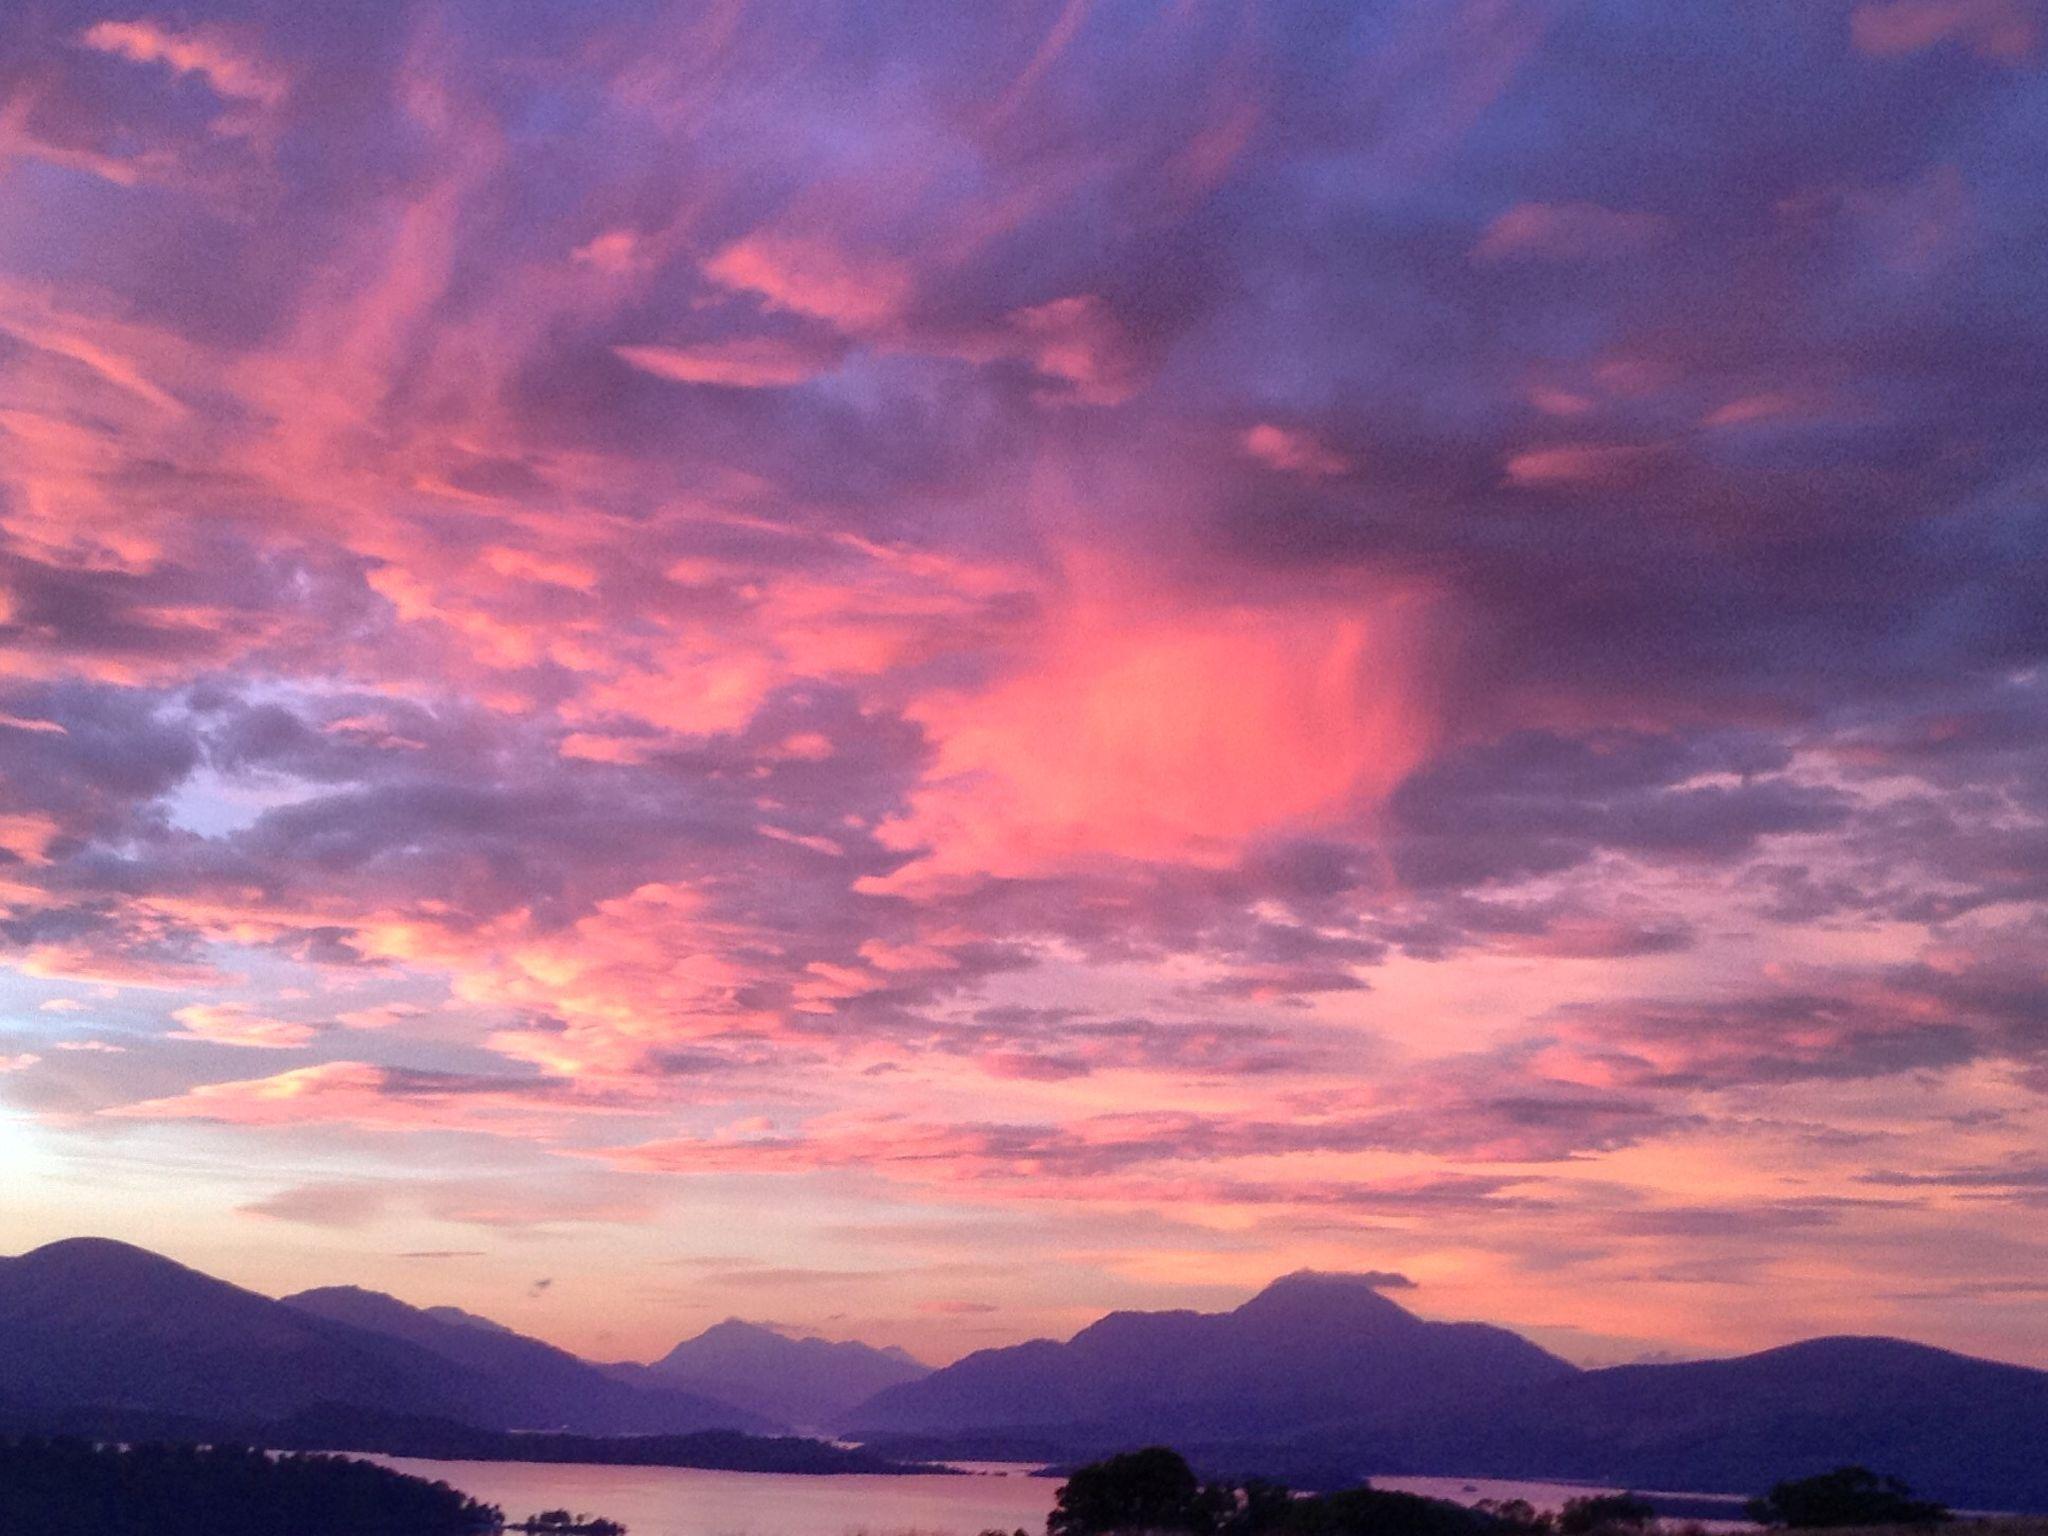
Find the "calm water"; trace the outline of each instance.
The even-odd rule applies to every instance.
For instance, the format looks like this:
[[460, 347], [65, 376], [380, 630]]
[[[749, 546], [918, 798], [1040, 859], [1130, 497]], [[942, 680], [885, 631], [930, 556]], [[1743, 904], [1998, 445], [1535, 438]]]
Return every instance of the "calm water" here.
[[812, 1476], [667, 1468], [451, 1461], [366, 1457], [405, 1472], [447, 1483], [476, 1498], [501, 1506], [510, 1520], [545, 1509], [565, 1507], [623, 1521], [634, 1536], [897, 1536], [974, 1536], [987, 1529], [1041, 1533], [1059, 1485], [1056, 1480], [1029, 1476], [1021, 1469], [1009, 1475]]
[[[565, 1507], [623, 1521], [633, 1536], [974, 1536], [985, 1530], [1042, 1532], [1059, 1485], [1056, 1479], [1028, 1476], [1028, 1467], [966, 1476], [806, 1476], [668, 1468], [445, 1461], [367, 1457], [403, 1471], [450, 1484], [481, 1500], [499, 1505], [515, 1521], [543, 1509]], [[1570, 1497], [1613, 1490], [1576, 1485], [1484, 1479], [1383, 1477], [1373, 1485], [1462, 1502], [1522, 1498], [1540, 1509], [1557, 1509]], [[1703, 1522], [1711, 1527], [1740, 1525], [1733, 1520]], [[1739, 1506], [1731, 1499], [1729, 1515], [1739, 1516]]]
[[[1647, 1489], [1624, 1490], [1606, 1486], [1476, 1478], [1376, 1476], [1369, 1480], [1377, 1488], [1414, 1493], [1470, 1505], [1483, 1500], [1506, 1501], [1525, 1500], [1538, 1510], [1559, 1510], [1568, 1499], [1594, 1494], [1634, 1491], [1657, 1499], [1661, 1490]], [[1709, 1531], [1757, 1531], [1757, 1527], [1742, 1517], [1742, 1495], [1662, 1494], [1663, 1498], [1682, 1502], [1683, 1513], [1668, 1514], [1666, 1518], [1685, 1524], [1696, 1524]]]

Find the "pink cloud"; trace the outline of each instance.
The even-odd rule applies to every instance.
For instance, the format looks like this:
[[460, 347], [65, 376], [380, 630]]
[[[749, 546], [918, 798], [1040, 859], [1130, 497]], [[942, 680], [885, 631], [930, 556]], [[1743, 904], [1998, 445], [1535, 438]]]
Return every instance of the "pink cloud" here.
[[303, 1024], [260, 1016], [243, 1004], [193, 1004], [174, 1010], [172, 1016], [183, 1028], [169, 1038], [186, 1039], [227, 1046], [268, 1049], [296, 1048], [316, 1039], [318, 1030]]
[[150, 20], [118, 21], [100, 22], [86, 31], [81, 39], [85, 46], [142, 63], [161, 63], [180, 74], [199, 74], [218, 95], [275, 106], [288, 88], [285, 79], [267, 64], [237, 46], [219, 29], [172, 30]]
[[1585, 202], [1553, 203], [1521, 203], [1495, 217], [1472, 250], [1472, 260], [1482, 265], [1529, 259], [1564, 261], [1613, 260], [1643, 251], [1667, 237], [1672, 226], [1661, 215], [1616, 210]]
[[1856, 50], [1871, 57], [1888, 58], [1912, 55], [1945, 42], [1957, 42], [1989, 60], [2018, 66], [2032, 58], [2040, 45], [2039, 17], [2027, 0], [1873, 0], [1856, 8], [1851, 17], [1851, 37]]
[[1434, 728], [1419, 682], [1427, 662], [1428, 604], [1420, 594], [1364, 593], [1346, 605], [1212, 606], [1197, 597], [1114, 584], [1080, 588], [1062, 597], [1027, 660], [982, 690], [921, 700], [911, 711], [937, 743], [937, 758], [906, 815], [881, 828], [883, 841], [919, 857], [874, 889], [906, 890], [971, 874], [1025, 875], [1084, 866], [1097, 859], [1161, 860], [1221, 866], [1261, 834], [1331, 824], [1355, 824], [1425, 753]]
[[361, 1062], [337, 1061], [294, 1069], [263, 1078], [201, 1084], [179, 1095], [119, 1105], [100, 1112], [110, 1118], [156, 1121], [190, 1120], [232, 1126], [271, 1128], [331, 1124], [390, 1131], [429, 1129], [467, 1130], [541, 1141], [556, 1139], [566, 1118], [581, 1109], [615, 1111], [629, 1106], [599, 1096], [579, 1097], [555, 1081], [473, 1077], [386, 1067]]
[[234, 978], [209, 963], [171, 957], [142, 948], [134, 949], [108, 948], [76, 943], [45, 943], [32, 946], [13, 964], [26, 975], [53, 979], [104, 982], [115, 986], [175, 990], [215, 985]]
[[1703, 418], [1702, 425], [1712, 428], [1739, 426], [1798, 417], [1811, 411], [1813, 402], [1802, 396], [1791, 392], [1769, 391], [1738, 397], [1715, 409]]
[[395, 1002], [364, 1009], [345, 1011], [337, 1016], [336, 1022], [353, 1029], [381, 1030], [395, 1027], [433, 1011], [422, 1005], [403, 1002]]
[[620, 229], [607, 231], [594, 237], [572, 250], [571, 260], [610, 275], [616, 276], [644, 269], [648, 263], [647, 242], [634, 231]]
[[744, 388], [778, 387], [804, 383], [830, 370], [838, 360], [832, 351], [776, 338], [752, 337], [682, 346], [662, 345], [615, 346], [614, 352], [631, 366], [658, 377], [678, 382]]
[[1352, 469], [1350, 460], [1321, 444], [1312, 434], [1267, 423], [1259, 423], [1248, 429], [1243, 438], [1244, 450], [1252, 457], [1274, 469], [1312, 477], [1338, 476]]
[[888, 258], [858, 254], [821, 239], [766, 234], [748, 237], [725, 248], [705, 264], [706, 276], [728, 288], [758, 296], [768, 307], [830, 322], [852, 334], [872, 330], [897, 319], [912, 290], [908, 267]]
[[1513, 486], [1529, 488], [1586, 486], [1600, 488], [1625, 486], [1643, 479], [1666, 457], [1663, 449], [1648, 446], [1576, 444], [1523, 451], [1508, 458], [1506, 465], [1506, 481]]
[[1136, 366], [1128, 338], [1107, 305], [1095, 295], [1071, 295], [1012, 313], [1005, 322], [1014, 339], [997, 345], [999, 350], [1013, 350], [1045, 377], [1071, 387], [1076, 398], [1091, 404], [1116, 404], [1128, 398], [1136, 390]]
[[48, 849], [62, 831], [60, 824], [48, 816], [33, 814], [0, 815], [0, 851], [27, 865], [44, 865], [49, 863]]

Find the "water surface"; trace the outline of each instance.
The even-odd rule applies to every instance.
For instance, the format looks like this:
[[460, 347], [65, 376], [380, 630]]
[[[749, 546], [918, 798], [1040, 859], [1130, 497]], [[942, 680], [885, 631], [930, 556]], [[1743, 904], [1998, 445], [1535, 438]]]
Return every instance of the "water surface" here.
[[[366, 1457], [402, 1471], [448, 1484], [502, 1509], [514, 1521], [547, 1508], [567, 1508], [623, 1521], [633, 1536], [973, 1536], [992, 1530], [1041, 1536], [1060, 1484], [1058, 1479], [1032, 1476], [1029, 1466], [988, 1467], [968, 1475], [825, 1476], [606, 1465], [444, 1461], [383, 1457]], [[1569, 1498], [1618, 1490], [1601, 1486], [1478, 1478], [1389, 1476], [1372, 1478], [1373, 1486], [1473, 1504], [1481, 1500], [1525, 1499], [1539, 1510], [1558, 1510]], [[1726, 1496], [1726, 1518], [1697, 1521], [1713, 1531], [1743, 1528], [1739, 1498]], [[1715, 1496], [1687, 1495], [1688, 1503]]]
[[377, 1456], [365, 1458], [410, 1474], [448, 1483], [473, 1497], [500, 1506], [513, 1521], [543, 1509], [567, 1507], [624, 1522], [634, 1536], [900, 1536], [975, 1536], [984, 1530], [1023, 1531], [1040, 1536], [1059, 1486], [1058, 1480], [1026, 1475], [1028, 1469], [969, 1475], [803, 1475], [604, 1465], [442, 1461]]
[[1664, 1509], [1666, 1521], [1699, 1526], [1710, 1531], [1756, 1530], [1743, 1514], [1744, 1496], [1729, 1494], [1672, 1493], [1648, 1488], [1625, 1489], [1602, 1485], [1482, 1478], [1387, 1476], [1371, 1477], [1373, 1487], [1413, 1493], [1469, 1505], [1484, 1501], [1524, 1500], [1538, 1510], [1559, 1511], [1568, 1500], [1584, 1496], [1630, 1491], [1642, 1494]]

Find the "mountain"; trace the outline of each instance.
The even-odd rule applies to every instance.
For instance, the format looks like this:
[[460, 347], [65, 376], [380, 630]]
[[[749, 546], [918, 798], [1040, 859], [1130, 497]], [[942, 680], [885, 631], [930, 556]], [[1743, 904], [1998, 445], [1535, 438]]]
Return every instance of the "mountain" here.
[[512, 1334], [516, 1331], [489, 1319], [457, 1307], [446, 1305], [438, 1305], [421, 1309], [426, 1315], [448, 1323], [466, 1326], [500, 1334]]
[[1733, 1359], [1579, 1370], [1502, 1328], [1423, 1322], [1358, 1278], [1303, 1273], [1283, 1278], [1231, 1313], [1113, 1313], [1064, 1344], [1044, 1340], [972, 1355], [919, 1381], [887, 1390], [843, 1416], [847, 1430], [896, 1455], [998, 1457], [1033, 1445], [1074, 1460], [1157, 1440], [1176, 1444], [1208, 1472], [1266, 1473], [1303, 1485], [1342, 1486], [1376, 1474], [1491, 1476], [1720, 1493], [1759, 1493], [1775, 1482], [1857, 1462], [1903, 1478], [1921, 1493], [1961, 1507], [2048, 1512], [2048, 1373], [1885, 1338], [1822, 1338]]
[[483, 1394], [429, 1351], [291, 1309], [138, 1248], [97, 1238], [60, 1241], [17, 1257], [0, 1258], [0, 1376], [15, 1403], [30, 1410], [92, 1406], [241, 1420], [276, 1418], [324, 1398], [370, 1407], [495, 1422]]
[[1832, 1336], [1731, 1359], [1597, 1369], [1555, 1384], [1537, 1400], [1500, 1400], [1483, 1413], [1439, 1420], [1413, 1434], [1401, 1455], [1415, 1469], [1455, 1466], [1467, 1475], [1539, 1476], [1679, 1489], [1760, 1491], [1779, 1479], [1857, 1462], [1903, 1478], [1921, 1493], [1964, 1507], [2048, 1511], [2048, 1372], [1979, 1359], [1889, 1338]]
[[776, 1426], [748, 1412], [672, 1390], [639, 1390], [540, 1342], [429, 1316], [373, 1292], [317, 1293], [295, 1305], [260, 1296], [127, 1244], [91, 1238], [62, 1241], [0, 1262], [0, 1378], [15, 1418], [95, 1411], [260, 1426], [324, 1404], [444, 1419], [497, 1430], [567, 1428], [586, 1433], [647, 1432], [682, 1433], [711, 1428], [766, 1430]]
[[729, 1319], [680, 1344], [651, 1366], [615, 1368], [614, 1374], [638, 1382], [654, 1382], [731, 1402], [785, 1423], [813, 1428], [835, 1422], [843, 1412], [880, 1392], [927, 1376], [931, 1369], [899, 1349], [880, 1349], [858, 1342], [833, 1342], [813, 1337], [794, 1337], [761, 1325]]
[[638, 1385], [625, 1382], [567, 1352], [455, 1308], [418, 1309], [382, 1293], [350, 1286], [313, 1289], [283, 1298], [282, 1306], [424, 1349], [496, 1384], [498, 1414], [519, 1429], [567, 1429], [584, 1435], [681, 1434], [710, 1429], [733, 1429], [756, 1433], [779, 1433], [785, 1421], [657, 1382]]
[[1045, 1340], [979, 1352], [925, 1378], [883, 1391], [841, 1419], [852, 1431], [905, 1433], [1084, 1426], [1102, 1443], [1268, 1441], [1335, 1424], [1349, 1428], [1401, 1421], [1444, 1406], [1493, 1399], [1504, 1392], [1545, 1390], [1578, 1374], [1573, 1366], [1513, 1333], [1482, 1324], [1424, 1322], [1389, 1299], [1367, 1278], [1304, 1271], [1280, 1279], [1234, 1311], [1215, 1315], [1189, 1311], [1112, 1313], [1063, 1344]]

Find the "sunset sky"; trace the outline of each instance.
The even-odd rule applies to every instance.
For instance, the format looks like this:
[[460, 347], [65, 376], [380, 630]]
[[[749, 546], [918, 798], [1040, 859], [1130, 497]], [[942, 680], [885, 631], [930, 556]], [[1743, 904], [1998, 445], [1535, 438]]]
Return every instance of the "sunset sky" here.
[[2048, 14], [2023, 0], [1673, 5], [1604, 0], [365, 3], [12, 0], [0, 25], [0, 1252], [86, 1231], [131, 1240], [269, 1293], [343, 1280], [474, 1309], [588, 1354], [643, 1358], [730, 1313], [952, 1357], [1135, 1306], [1222, 1307], [1298, 1266], [1389, 1272], [1417, 1312], [1503, 1322], [1584, 1363], [1741, 1350], [1821, 1332], [1884, 1332], [2048, 1367]]

